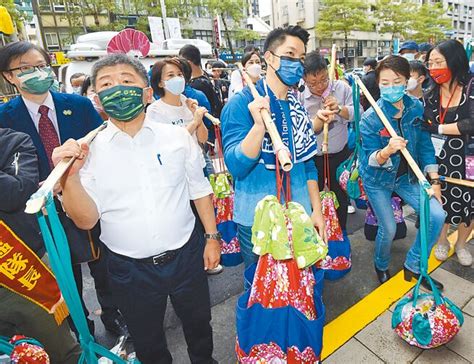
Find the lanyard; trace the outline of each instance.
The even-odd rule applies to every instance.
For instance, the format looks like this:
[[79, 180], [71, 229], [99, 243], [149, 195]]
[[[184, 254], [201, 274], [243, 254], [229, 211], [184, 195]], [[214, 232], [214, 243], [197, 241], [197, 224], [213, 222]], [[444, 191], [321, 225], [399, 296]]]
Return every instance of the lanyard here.
[[445, 117], [449, 108], [449, 106], [455, 93], [456, 93], [456, 88], [452, 93], [444, 110], [444, 112], [440, 111], [442, 110], [442, 94], [440, 89], [439, 103], [440, 101], [439, 108], [439, 114], [440, 124], [444, 124]]

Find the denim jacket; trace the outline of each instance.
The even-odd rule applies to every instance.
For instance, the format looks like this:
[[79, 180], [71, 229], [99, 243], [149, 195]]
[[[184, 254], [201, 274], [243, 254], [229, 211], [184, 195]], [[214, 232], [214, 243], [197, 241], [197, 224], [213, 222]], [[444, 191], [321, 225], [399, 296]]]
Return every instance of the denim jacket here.
[[[379, 165], [376, 159], [377, 152], [389, 144], [390, 137], [383, 124], [377, 115], [374, 109], [370, 108], [363, 114], [360, 126], [362, 146], [360, 153], [360, 158], [359, 171], [364, 183], [374, 186], [379, 186], [387, 188], [392, 188], [396, 179], [397, 171], [400, 163], [401, 153], [398, 152], [392, 155], [383, 165]], [[408, 95], [403, 95], [404, 108], [401, 120], [401, 132], [399, 129], [398, 124], [394, 117], [399, 110], [389, 102], [379, 99], [377, 103], [399, 136], [403, 136], [408, 142], [406, 147], [413, 158], [424, 173], [437, 172], [438, 166], [436, 161], [434, 148], [430, 137], [430, 133], [421, 129], [421, 125], [423, 114], [423, 107], [420, 101]], [[409, 167], [409, 175], [410, 181], [415, 181], [415, 176]]]

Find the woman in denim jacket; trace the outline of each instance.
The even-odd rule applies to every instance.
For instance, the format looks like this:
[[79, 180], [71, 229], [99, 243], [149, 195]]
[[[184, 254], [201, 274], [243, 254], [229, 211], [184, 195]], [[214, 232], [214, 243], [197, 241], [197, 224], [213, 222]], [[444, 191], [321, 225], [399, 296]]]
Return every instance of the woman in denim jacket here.
[[[366, 194], [377, 218], [379, 226], [375, 244], [374, 265], [379, 280], [382, 284], [391, 277], [389, 270], [391, 245], [396, 231], [396, 224], [391, 204], [391, 197], [393, 192], [397, 193], [404, 201], [414, 208], [417, 214], [420, 212], [420, 187], [406, 160], [399, 151], [405, 147], [423, 171], [429, 175], [435, 195], [430, 201], [430, 220], [428, 248], [430, 252], [442, 229], [445, 215], [440, 203], [441, 196], [438, 172], [434, 150], [429, 134], [421, 129], [421, 121], [423, 114], [423, 107], [420, 101], [405, 94], [407, 81], [410, 77], [410, 68], [407, 60], [399, 56], [391, 56], [380, 62], [376, 70], [376, 76], [381, 92], [381, 97], [377, 102], [397, 133], [397, 137], [392, 139], [372, 107], [363, 114], [361, 125], [362, 148], [360, 162], [360, 172]], [[421, 248], [420, 230], [407, 255], [404, 265], [404, 277], [408, 281], [419, 276]], [[423, 280], [422, 285], [430, 290], [429, 283]], [[434, 281], [439, 289], [444, 288], [440, 282]]]

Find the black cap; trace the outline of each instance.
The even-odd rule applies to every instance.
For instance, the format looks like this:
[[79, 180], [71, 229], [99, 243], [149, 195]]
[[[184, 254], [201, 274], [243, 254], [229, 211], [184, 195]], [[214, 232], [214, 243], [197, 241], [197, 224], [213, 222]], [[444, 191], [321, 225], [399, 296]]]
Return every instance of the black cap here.
[[373, 58], [366, 58], [366, 59], [363, 64], [365, 66], [370, 66], [375, 69], [375, 68], [377, 65], [377, 60]]

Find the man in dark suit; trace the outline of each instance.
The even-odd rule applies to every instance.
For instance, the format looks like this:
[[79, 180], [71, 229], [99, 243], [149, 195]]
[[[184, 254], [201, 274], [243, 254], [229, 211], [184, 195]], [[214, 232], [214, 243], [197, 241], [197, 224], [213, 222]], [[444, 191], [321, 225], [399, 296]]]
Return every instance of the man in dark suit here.
[[[50, 57], [46, 51], [28, 42], [15, 42], [9, 44], [0, 50], [0, 71], [7, 82], [15, 86], [20, 96], [0, 106], [0, 127], [8, 128], [28, 134], [31, 138], [36, 148], [39, 165], [39, 180], [44, 181], [53, 168], [51, 157], [53, 149], [69, 139], [77, 139], [82, 137], [102, 123], [102, 119], [95, 110], [90, 100], [81, 96], [70, 94], [62, 94], [49, 91], [55, 79], [50, 66]], [[100, 263], [96, 261], [90, 265], [98, 290], [98, 298], [104, 312], [110, 313], [109, 317], [101, 317], [107, 329], [117, 334], [123, 334], [126, 329], [120, 315], [113, 307], [102, 284], [104, 272]], [[79, 230], [71, 223], [71, 229], [66, 228], [68, 238], [78, 244], [76, 237], [83, 237], [89, 241], [88, 232]], [[75, 276], [79, 291], [82, 293], [82, 276], [79, 264], [75, 264]], [[67, 219], [66, 215], [60, 211], [61, 216]], [[90, 323], [91, 330], [93, 333], [93, 322]], [[87, 309], [84, 307], [87, 316]]]
[[[0, 128], [0, 220], [14, 232], [35, 254], [39, 258], [43, 257], [45, 250], [40, 234], [40, 229], [36, 217], [25, 213], [24, 207], [30, 195], [36, 191], [38, 183], [38, 166], [36, 150], [29, 136], [9, 129]], [[70, 328], [67, 321], [57, 324], [53, 315], [35, 303], [35, 295], [23, 296], [9, 289], [0, 286], [0, 333], [9, 337], [19, 333], [35, 338], [43, 344], [52, 363], [72, 364], [77, 363], [81, 354], [81, 349], [70, 333]], [[51, 293], [50, 287], [44, 286], [45, 292]], [[4, 275], [4, 282], [9, 280]]]

